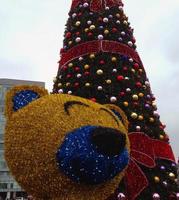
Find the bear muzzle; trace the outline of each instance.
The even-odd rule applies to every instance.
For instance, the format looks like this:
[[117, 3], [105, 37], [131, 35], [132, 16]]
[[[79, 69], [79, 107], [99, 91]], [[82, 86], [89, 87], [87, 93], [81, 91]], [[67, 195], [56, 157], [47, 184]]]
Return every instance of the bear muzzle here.
[[63, 173], [74, 182], [92, 185], [103, 183], [114, 178], [117, 175], [127, 166], [129, 159], [129, 153], [126, 147], [126, 136], [118, 130], [112, 128], [96, 126], [85, 126], [74, 130], [67, 134], [63, 142], [60, 146], [57, 152], [56, 157], [57, 162], [59, 170]]

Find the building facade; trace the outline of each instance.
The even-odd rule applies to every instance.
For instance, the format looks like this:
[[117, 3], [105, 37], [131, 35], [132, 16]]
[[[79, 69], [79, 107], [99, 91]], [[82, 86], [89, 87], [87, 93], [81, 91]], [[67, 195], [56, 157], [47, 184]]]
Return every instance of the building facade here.
[[177, 170], [177, 179], [178, 181], [177, 180], [178, 186], [179, 189], [179, 159], [178, 157]]
[[17, 197], [23, 197], [25, 193], [24, 192], [10, 174], [10, 172], [5, 161], [4, 156], [4, 130], [6, 121], [4, 116], [5, 96], [7, 91], [14, 86], [19, 85], [36, 85], [40, 86], [45, 87], [45, 83], [43, 82], [28, 81], [22, 80], [2, 79], [0, 79], [0, 200], [13, 199], [14, 199]]

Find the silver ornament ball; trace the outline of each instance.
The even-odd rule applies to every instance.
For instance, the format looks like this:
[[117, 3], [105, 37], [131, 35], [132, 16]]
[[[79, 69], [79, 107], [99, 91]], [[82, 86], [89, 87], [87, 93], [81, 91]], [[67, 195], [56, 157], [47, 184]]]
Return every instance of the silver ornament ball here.
[[126, 198], [126, 197], [123, 193], [119, 193], [117, 197], [118, 200], [125, 200]]
[[110, 98], [110, 100], [113, 104], [114, 103], [117, 101], [117, 98], [113, 96]]

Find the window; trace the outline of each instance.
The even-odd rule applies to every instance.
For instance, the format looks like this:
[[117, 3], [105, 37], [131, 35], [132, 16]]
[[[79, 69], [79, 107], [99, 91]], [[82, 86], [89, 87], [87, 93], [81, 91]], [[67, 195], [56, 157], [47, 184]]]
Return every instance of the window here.
[[0, 188], [3, 189], [8, 189], [8, 184], [6, 183], [0, 183]]
[[0, 131], [0, 142], [4, 140], [4, 137], [2, 133], [1, 135], [1, 128]]
[[0, 113], [4, 113], [4, 106], [2, 105], [0, 105]]
[[0, 160], [4, 160], [4, 151], [0, 151]]
[[3, 169], [7, 168], [6, 162], [4, 161], [0, 161], [0, 169]]
[[3, 88], [1, 84], [0, 86], [0, 100], [2, 98], [3, 94]]
[[0, 115], [0, 126], [5, 126], [5, 117], [1, 112]]
[[[9, 172], [4, 172], [0, 171], [0, 180], [1, 180], [5, 177], [7, 179], [8, 176], [10, 175]], [[1, 178], [2, 178], [2, 179], [1, 179]]]
[[4, 144], [2, 143], [0, 143], [0, 150], [3, 150], [4, 148]]

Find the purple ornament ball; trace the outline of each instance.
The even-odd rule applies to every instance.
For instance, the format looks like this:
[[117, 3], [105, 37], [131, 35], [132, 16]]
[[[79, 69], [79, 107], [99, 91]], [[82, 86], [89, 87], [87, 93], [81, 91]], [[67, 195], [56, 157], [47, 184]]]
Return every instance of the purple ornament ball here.
[[160, 168], [161, 170], [165, 170], [166, 169], [165, 166], [161, 166]]

